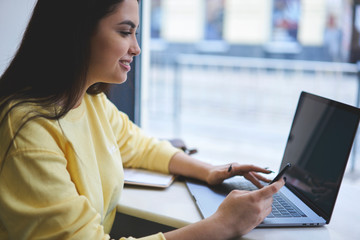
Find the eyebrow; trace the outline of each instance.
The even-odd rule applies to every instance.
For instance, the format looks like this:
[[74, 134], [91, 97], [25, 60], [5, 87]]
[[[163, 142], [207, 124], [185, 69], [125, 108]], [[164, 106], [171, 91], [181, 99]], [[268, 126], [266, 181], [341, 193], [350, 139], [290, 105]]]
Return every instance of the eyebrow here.
[[124, 20], [126, 21], [123, 21], [117, 24], [120, 25], [128, 25], [132, 28], [136, 28], [136, 26], [133, 22], [129, 20]]

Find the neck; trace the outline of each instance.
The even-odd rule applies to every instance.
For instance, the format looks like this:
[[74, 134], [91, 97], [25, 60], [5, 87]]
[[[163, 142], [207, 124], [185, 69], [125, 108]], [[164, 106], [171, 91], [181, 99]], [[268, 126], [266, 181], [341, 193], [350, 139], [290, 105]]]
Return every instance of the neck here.
[[84, 91], [81, 95], [80, 97], [73, 108], [71, 109], [75, 109], [78, 108], [81, 104], [83, 100], [84, 96], [86, 93], [86, 91]]

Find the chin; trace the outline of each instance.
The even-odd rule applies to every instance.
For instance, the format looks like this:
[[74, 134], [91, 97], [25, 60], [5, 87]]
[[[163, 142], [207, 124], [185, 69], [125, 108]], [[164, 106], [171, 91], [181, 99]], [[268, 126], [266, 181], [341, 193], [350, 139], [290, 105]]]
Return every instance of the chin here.
[[115, 82], [118, 84], [122, 84], [126, 82], [127, 81], [127, 77], [125, 78], [124, 78]]
[[123, 76], [119, 76], [112, 79], [113, 80], [109, 82], [111, 83], [116, 84], [121, 84], [126, 82], [127, 80], [127, 75]]

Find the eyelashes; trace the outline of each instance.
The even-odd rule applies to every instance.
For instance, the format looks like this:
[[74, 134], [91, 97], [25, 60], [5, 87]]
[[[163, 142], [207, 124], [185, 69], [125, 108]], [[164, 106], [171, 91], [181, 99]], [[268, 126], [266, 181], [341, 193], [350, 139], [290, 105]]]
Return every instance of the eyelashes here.
[[[133, 33], [133, 32], [125, 31], [119, 31], [119, 34], [123, 36], [129, 36], [133, 34]], [[136, 32], [134, 33], [137, 37], [137, 35], [140, 33]]]
[[132, 34], [132, 32], [122, 31], [119, 32], [119, 33], [124, 36], [128, 36]]

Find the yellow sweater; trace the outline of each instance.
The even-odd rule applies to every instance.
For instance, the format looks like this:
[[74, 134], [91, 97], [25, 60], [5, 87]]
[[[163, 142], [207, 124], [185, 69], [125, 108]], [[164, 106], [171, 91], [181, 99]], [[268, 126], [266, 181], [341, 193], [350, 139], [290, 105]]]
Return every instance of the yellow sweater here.
[[[178, 150], [172, 147], [169, 143], [146, 137], [139, 128], [135, 125], [108, 100], [103, 93], [96, 96], [86, 95], [79, 107], [69, 112], [65, 117], [58, 121], [52, 121], [40, 118], [30, 121], [20, 132], [6, 157], [0, 177], [0, 239], [110, 239], [109, 232], [113, 224], [117, 203], [121, 195], [123, 187], [123, 167], [144, 168], [168, 173], [168, 165], [171, 158]], [[33, 107], [27, 106], [11, 112], [7, 119], [6, 124], [0, 127], [0, 161], [4, 161], [3, 157], [7, 148], [25, 114]], [[147, 237], [147, 239], [164, 239], [164, 235], [160, 233], [155, 235]]]

